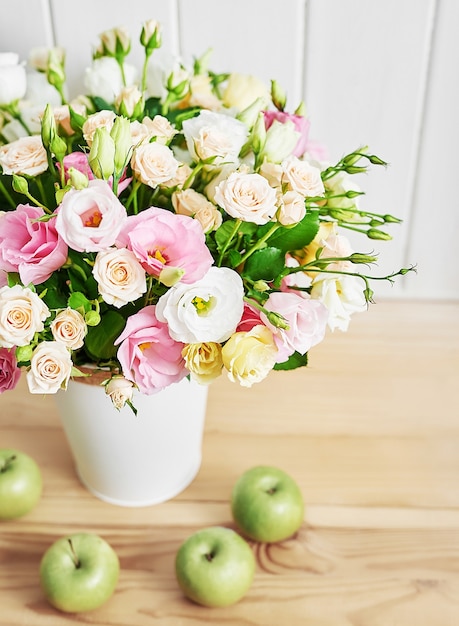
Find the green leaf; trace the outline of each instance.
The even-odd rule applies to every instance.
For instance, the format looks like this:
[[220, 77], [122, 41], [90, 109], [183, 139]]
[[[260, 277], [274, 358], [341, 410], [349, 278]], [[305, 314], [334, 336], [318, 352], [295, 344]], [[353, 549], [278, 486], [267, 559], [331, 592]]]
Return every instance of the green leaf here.
[[107, 101], [102, 98], [98, 96], [92, 96], [91, 99], [97, 111], [108, 110], [116, 112], [114, 105], [109, 104]]
[[116, 355], [117, 347], [113, 343], [121, 333], [125, 325], [125, 318], [119, 313], [113, 310], [109, 310], [102, 315], [100, 324], [94, 327], [89, 327], [85, 342], [88, 355], [95, 360], [108, 360]]
[[73, 309], [78, 310], [80, 308], [86, 312], [91, 310], [92, 306], [91, 302], [88, 299], [83, 293], [79, 292], [73, 292], [70, 296], [68, 300], [68, 306]]
[[[277, 230], [268, 240], [269, 245], [280, 249], [285, 253], [294, 250], [298, 250], [303, 248], [309, 244], [315, 237], [319, 229], [319, 211], [312, 211], [307, 213], [301, 222], [291, 228], [283, 227]], [[268, 227], [272, 227], [269, 223]]]
[[254, 281], [260, 280], [271, 281], [275, 279], [283, 270], [285, 266], [285, 253], [280, 249], [273, 247], [267, 247], [253, 253], [247, 260], [244, 267], [243, 275]]
[[274, 367], [275, 370], [292, 370], [300, 367], [307, 366], [308, 360], [308, 352], [303, 355], [295, 351], [285, 362], [275, 364]]

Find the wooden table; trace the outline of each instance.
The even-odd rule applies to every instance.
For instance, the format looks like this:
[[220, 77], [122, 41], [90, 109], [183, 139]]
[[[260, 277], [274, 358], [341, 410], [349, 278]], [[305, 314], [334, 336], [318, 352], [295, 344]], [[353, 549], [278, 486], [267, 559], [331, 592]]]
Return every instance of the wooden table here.
[[[164, 504], [138, 509], [122, 508], [101, 502], [86, 491], [78, 481], [51, 397], [30, 396], [23, 385], [0, 398], [0, 445], [19, 448], [33, 455], [43, 470], [45, 492], [37, 508], [22, 519], [0, 524], [0, 625], [5, 626], [34, 625], [58, 626], [80, 623], [117, 626], [169, 625], [352, 626], [459, 626], [459, 303], [383, 302], [354, 317], [348, 333], [335, 332], [310, 352], [310, 367], [290, 373], [276, 372], [249, 391], [221, 379], [210, 388], [202, 467], [194, 483], [179, 496]], [[175, 554], [181, 542], [194, 531], [213, 524], [232, 526], [228, 501], [233, 483], [244, 470], [260, 462], [281, 467], [297, 479], [306, 498], [306, 522], [296, 537], [276, 546], [252, 545], [258, 564], [255, 581], [246, 598], [229, 609], [206, 609], [186, 601], [176, 585], [173, 568]], [[77, 616], [60, 614], [47, 604], [38, 585], [38, 569], [41, 556], [51, 543], [63, 534], [81, 531], [95, 532], [106, 538], [119, 554], [122, 569], [116, 593], [101, 610]]]

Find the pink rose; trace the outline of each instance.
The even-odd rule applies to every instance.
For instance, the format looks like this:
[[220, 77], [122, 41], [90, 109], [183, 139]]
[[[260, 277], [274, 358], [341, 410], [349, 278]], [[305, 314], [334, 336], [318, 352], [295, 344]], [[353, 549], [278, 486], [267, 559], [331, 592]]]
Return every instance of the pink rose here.
[[310, 122], [306, 117], [276, 110], [274, 111], [264, 111], [265, 126], [267, 131], [275, 120], [284, 123], [290, 121], [294, 124], [296, 131], [300, 133], [300, 136], [292, 154], [299, 157], [303, 155], [306, 151], [308, 140]]
[[146, 272], [157, 277], [176, 275], [177, 279], [184, 283], [193, 283], [202, 278], [207, 272], [213, 263], [213, 258], [208, 249], [205, 242], [205, 236], [199, 222], [191, 217], [174, 214], [167, 210], [155, 207], [151, 207], [134, 216], [129, 216], [117, 241], [117, 245], [129, 248], [136, 256]]
[[154, 305], [150, 305], [128, 318], [125, 329], [115, 342], [119, 347], [117, 354], [125, 378], [135, 383], [142, 394], [151, 395], [182, 379], [188, 374], [182, 354], [184, 344], [173, 340], [169, 334], [167, 325], [158, 321], [156, 317]]
[[310, 298], [307, 299], [295, 293], [279, 292], [272, 292], [264, 305], [267, 310], [282, 315], [290, 328], [284, 330], [273, 325], [265, 314], [261, 312], [261, 320], [272, 330], [278, 350], [276, 362], [284, 362], [295, 352], [305, 354], [309, 349], [324, 339], [329, 310], [323, 305], [317, 307], [317, 301]]
[[0, 348], [0, 394], [5, 391], [14, 389], [18, 382], [21, 374], [21, 371], [17, 364], [15, 353], [15, 349]]
[[57, 233], [54, 218], [42, 222], [37, 220], [44, 215], [44, 211], [40, 208], [29, 205], [18, 205], [17, 209], [0, 216], [0, 269], [9, 272], [18, 272], [24, 285], [31, 283], [36, 285], [45, 281], [66, 262], [68, 250], [67, 246]]
[[127, 215], [126, 210], [111, 189], [108, 183], [102, 180], [97, 179], [89, 181], [87, 189], [72, 189], [67, 192], [57, 210], [56, 230], [71, 249], [81, 252], [97, 252], [105, 249], [114, 244], [126, 221]]

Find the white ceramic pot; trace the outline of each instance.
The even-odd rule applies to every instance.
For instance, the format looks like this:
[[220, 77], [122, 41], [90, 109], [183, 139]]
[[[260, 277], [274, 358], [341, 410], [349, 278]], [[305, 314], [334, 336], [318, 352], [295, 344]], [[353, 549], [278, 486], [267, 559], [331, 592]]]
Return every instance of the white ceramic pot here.
[[136, 416], [128, 406], [119, 411], [115, 409], [101, 386], [70, 381], [66, 391], [59, 391], [55, 397], [65, 433], [74, 459], [77, 473], [82, 483], [95, 495], [104, 501], [123, 506], [146, 506], [166, 501], [177, 495], [191, 483], [200, 468], [202, 444], [208, 388], [185, 379], [160, 392], [149, 396], [138, 394], [134, 396], [134, 404], [138, 412]]

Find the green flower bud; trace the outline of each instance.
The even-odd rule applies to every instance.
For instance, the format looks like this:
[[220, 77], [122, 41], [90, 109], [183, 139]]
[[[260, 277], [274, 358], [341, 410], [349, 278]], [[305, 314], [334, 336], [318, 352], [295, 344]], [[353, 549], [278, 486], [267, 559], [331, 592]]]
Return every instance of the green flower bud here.
[[[265, 107], [265, 99], [261, 97], [258, 97], [246, 108], [237, 114], [237, 119], [246, 124], [249, 129], [253, 127], [257, 121], [259, 114]], [[264, 121], [263, 124], [264, 127]]]
[[49, 52], [48, 63], [47, 70], [46, 68], [47, 79], [50, 84], [56, 87], [59, 92], [61, 92], [65, 82], [66, 78], [64, 66], [65, 58], [59, 48], [51, 48]]
[[269, 311], [265, 311], [268, 321], [272, 324], [277, 328], [281, 328], [282, 329], [287, 330], [289, 329], [289, 325], [286, 319], [280, 314], [275, 312]]
[[114, 172], [120, 176], [126, 166], [128, 160], [132, 149], [130, 123], [129, 119], [118, 116], [115, 121], [110, 133], [114, 143], [115, 148], [114, 157]]
[[115, 144], [107, 129], [104, 127], [98, 127], [94, 133], [93, 142], [89, 154], [88, 161], [92, 171], [96, 177], [106, 180], [114, 173]]
[[88, 185], [88, 178], [85, 174], [73, 167], [69, 168], [67, 173], [69, 182], [72, 187], [76, 189], [85, 189]]
[[269, 286], [266, 282], [262, 280], [258, 280], [253, 284], [253, 288], [257, 291], [260, 292], [264, 292], [268, 290], [269, 290]]
[[57, 133], [51, 140], [49, 148], [51, 152], [55, 155], [58, 161], [61, 161], [65, 155], [67, 151], [67, 145], [64, 139], [62, 139]]
[[91, 310], [85, 313], [84, 317], [85, 321], [88, 326], [97, 326], [100, 322], [101, 320], [100, 315], [97, 311], [93, 310]]
[[56, 133], [56, 124], [53, 112], [51, 106], [47, 104], [42, 117], [41, 126], [41, 136], [43, 145], [47, 151]]
[[367, 232], [367, 236], [371, 239], [380, 240], [391, 240], [392, 238], [389, 234], [382, 231], [378, 229], [373, 228], [369, 228]]
[[14, 174], [13, 175], [13, 179], [12, 184], [13, 190], [19, 193], [26, 195], [28, 194], [28, 183], [26, 178], [25, 177]]
[[266, 138], [267, 134], [265, 125], [264, 116], [262, 112], [260, 112], [252, 129], [251, 140], [252, 148], [255, 154], [259, 154], [263, 149], [266, 142]]
[[400, 219], [389, 214], [387, 214], [383, 216], [384, 221], [387, 223], [402, 223], [403, 220]]
[[285, 107], [286, 103], [286, 92], [279, 84], [276, 80], [271, 80], [271, 95], [272, 101], [274, 105], [279, 111], [283, 111]]
[[356, 253], [352, 253], [349, 257], [349, 259], [352, 263], [359, 264], [366, 264], [373, 263], [377, 261], [377, 256], [373, 255], [368, 255], [363, 253], [359, 253], [355, 252]]
[[306, 107], [304, 101], [301, 101], [300, 103], [294, 112], [294, 114], [298, 116], [305, 117], [306, 115]]

